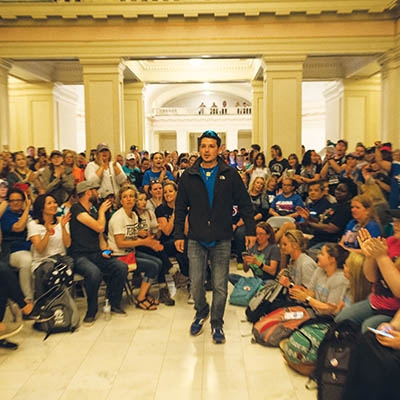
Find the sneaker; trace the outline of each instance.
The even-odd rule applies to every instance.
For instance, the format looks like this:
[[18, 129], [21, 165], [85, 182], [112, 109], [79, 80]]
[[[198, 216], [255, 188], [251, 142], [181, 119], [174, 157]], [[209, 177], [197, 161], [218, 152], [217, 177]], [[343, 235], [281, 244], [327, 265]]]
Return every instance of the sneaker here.
[[125, 310], [120, 307], [111, 307], [111, 313], [117, 315], [115, 316], [123, 317], [127, 317], [127, 314]]
[[11, 342], [5, 339], [1, 339], [3, 340], [0, 340], [0, 348], [3, 348], [11, 350], [17, 350], [18, 348], [18, 344]]
[[195, 302], [192, 295], [190, 291], [189, 292], [187, 303], [190, 304], [195, 304]]
[[86, 315], [83, 321], [83, 323], [84, 325], [90, 327], [88, 326], [92, 326], [95, 322], [95, 317], [88, 316]]
[[167, 287], [161, 287], [159, 291], [159, 299], [160, 303], [164, 303], [167, 306], [173, 306], [175, 305], [175, 301], [171, 298], [169, 291]]
[[189, 277], [188, 277], [184, 275], [179, 271], [173, 275], [173, 276], [175, 283], [175, 285], [177, 289], [186, 287], [189, 282]]
[[11, 323], [13, 322], [5, 324], [1, 323], [0, 336], [0, 340], [5, 339], [18, 333], [23, 328], [23, 324], [20, 322]]
[[203, 318], [195, 318], [190, 327], [190, 333], [192, 336], [196, 336], [201, 334], [203, 329], [204, 324], [208, 318], [209, 317], [209, 313]]
[[243, 263], [238, 262], [237, 265], [237, 270], [243, 270]]
[[222, 328], [213, 328], [212, 331], [212, 339], [214, 344], [221, 344], [225, 343], [226, 339], [225, 338], [224, 332]]

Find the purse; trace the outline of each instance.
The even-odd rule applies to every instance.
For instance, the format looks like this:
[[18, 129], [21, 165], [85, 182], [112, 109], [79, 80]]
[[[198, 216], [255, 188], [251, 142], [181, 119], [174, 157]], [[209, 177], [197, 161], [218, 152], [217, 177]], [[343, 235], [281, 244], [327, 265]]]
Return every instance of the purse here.
[[137, 266], [135, 254], [134, 252], [131, 252], [123, 256], [119, 256], [118, 259], [126, 264], [127, 264], [129, 273], [130, 272], [135, 271], [137, 268]]

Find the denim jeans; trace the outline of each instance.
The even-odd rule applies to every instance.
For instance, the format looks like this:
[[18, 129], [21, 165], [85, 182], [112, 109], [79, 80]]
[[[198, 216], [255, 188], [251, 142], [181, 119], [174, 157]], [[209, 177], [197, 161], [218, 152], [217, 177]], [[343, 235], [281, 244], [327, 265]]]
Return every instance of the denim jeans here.
[[115, 257], [107, 258], [104, 257], [99, 253], [82, 256], [77, 256], [74, 260], [74, 271], [78, 273], [84, 277], [85, 288], [87, 293], [87, 301], [88, 305], [87, 316], [94, 317], [98, 310], [98, 291], [103, 275], [107, 284], [107, 292], [111, 307], [120, 307], [121, 298], [127, 275], [128, 270], [127, 265]]
[[376, 328], [382, 323], [391, 321], [393, 317], [388, 315], [380, 314], [379, 311], [373, 309], [370, 304], [369, 299], [367, 299], [362, 301], [355, 303], [350, 306], [343, 309], [335, 318], [335, 322], [339, 322], [343, 321], [347, 319], [352, 321], [357, 324], [361, 325], [361, 330], [363, 334], [368, 331], [368, 327]]
[[190, 265], [191, 293], [195, 302], [196, 318], [203, 318], [208, 315], [210, 307], [206, 299], [206, 291], [204, 286], [207, 276], [207, 271], [208, 259], [210, 262], [212, 289], [213, 295], [211, 309], [211, 324], [212, 328], [222, 328], [224, 322], [223, 319], [227, 296], [227, 290], [229, 267], [231, 247], [231, 240], [218, 241], [214, 247], [207, 248], [201, 245], [200, 242], [188, 239], [188, 254]]
[[136, 251], [137, 272], [144, 274], [144, 281], [153, 283], [157, 280], [159, 273], [162, 268], [162, 261], [158, 258], [154, 256], [140, 251]]

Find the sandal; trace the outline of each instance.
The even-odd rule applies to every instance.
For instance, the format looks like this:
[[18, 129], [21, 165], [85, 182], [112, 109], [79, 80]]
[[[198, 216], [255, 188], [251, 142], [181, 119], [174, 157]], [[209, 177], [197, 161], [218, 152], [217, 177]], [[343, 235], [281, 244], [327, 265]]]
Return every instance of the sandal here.
[[159, 305], [159, 300], [150, 295], [147, 295], [146, 297], [147, 301], [153, 305], [157, 305], [155, 306]]
[[144, 300], [140, 300], [136, 299], [136, 308], [140, 308], [139, 309], [152, 311], [153, 310], [157, 310], [157, 309], [156, 305], [152, 303], [146, 298], [142, 299]]

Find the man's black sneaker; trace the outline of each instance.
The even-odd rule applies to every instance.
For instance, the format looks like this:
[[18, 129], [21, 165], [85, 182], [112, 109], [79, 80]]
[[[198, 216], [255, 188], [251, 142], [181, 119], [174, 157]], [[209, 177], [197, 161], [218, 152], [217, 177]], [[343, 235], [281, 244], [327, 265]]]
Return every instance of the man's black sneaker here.
[[2, 348], [12, 350], [17, 350], [18, 348], [18, 344], [11, 342], [5, 339], [1, 340], [0, 341], [0, 348]]
[[203, 329], [204, 324], [208, 318], [209, 316], [209, 312], [205, 317], [201, 318], [195, 318], [190, 327], [190, 333], [192, 336], [196, 336], [201, 334]]
[[111, 313], [116, 314], [114, 315], [119, 316], [126, 317], [127, 315], [126, 311], [124, 310], [120, 307], [111, 307]]
[[83, 324], [86, 326], [92, 326], [95, 322], [95, 317], [88, 316], [86, 315], [83, 321]]
[[212, 329], [212, 339], [214, 344], [221, 344], [225, 343], [226, 339], [225, 338], [224, 332], [222, 328], [216, 328]]

